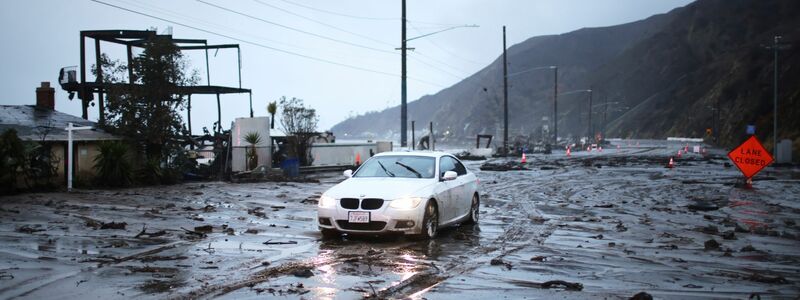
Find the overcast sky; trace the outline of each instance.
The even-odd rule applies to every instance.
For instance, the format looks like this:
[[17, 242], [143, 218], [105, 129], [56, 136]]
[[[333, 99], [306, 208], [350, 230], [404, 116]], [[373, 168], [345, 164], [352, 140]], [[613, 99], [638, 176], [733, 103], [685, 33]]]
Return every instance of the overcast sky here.
[[[300, 98], [319, 112], [321, 130], [327, 129], [349, 116], [400, 105], [400, 54], [394, 49], [400, 45], [400, 0], [241, 0], [237, 1], [199, 0], [158, 1], [150, 0], [76, 0], [69, 1], [9, 0], [0, 13], [3, 42], [0, 51], [3, 63], [0, 72], [3, 87], [2, 104], [35, 104], [35, 89], [41, 81], [50, 81], [56, 88], [56, 110], [80, 116], [80, 101], [71, 101], [56, 83], [60, 67], [79, 65], [79, 30], [124, 29], [141, 30], [156, 27], [160, 34], [170, 25], [176, 38], [207, 39], [210, 44], [242, 44], [242, 86], [253, 90], [253, 108], [256, 115], [267, 115], [266, 104], [283, 96]], [[507, 0], [407, 0], [408, 39], [461, 24], [478, 24], [479, 28], [459, 28], [408, 42], [415, 50], [409, 54], [409, 102], [452, 85], [481, 69], [502, 53], [502, 26], [506, 24], [509, 47], [537, 35], [561, 34], [585, 27], [609, 26], [638, 20], [688, 4], [690, 0]], [[238, 86], [235, 50], [221, 50], [210, 54], [211, 84]], [[199, 133], [204, 125], [211, 129], [216, 117], [215, 96], [194, 96], [193, 101], [193, 132]], [[226, 129], [233, 118], [249, 116], [247, 95], [222, 95], [222, 118]], [[202, 83], [207, 82], [203, 52], [186, 53], [193, 67], [201, 74]], [[114, 58], [124, 59], [124, 48], [103, 42], [100, 47]], [[94, 60], [93, 40], [87, 40], [87, 68]], [[99, 1], [160, 18], [155, 18], [105, 5]], [[98, 110], [90, 107], [90, 119], [96, 120]]]

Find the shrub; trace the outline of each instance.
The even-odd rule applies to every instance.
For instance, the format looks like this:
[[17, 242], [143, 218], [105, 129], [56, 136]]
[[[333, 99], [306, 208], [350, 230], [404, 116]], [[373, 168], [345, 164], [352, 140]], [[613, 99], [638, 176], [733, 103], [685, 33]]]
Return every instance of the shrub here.
[[98, 147], [99, 151], [98, 155], [94, 160], [94, 168], [97, 174], [96, 180], [99, 185], [113, 187], [121, 187], [130, 186], [132, 182], [133, 167], [128, 154], [129, 145], [119, 141], [109, 141], [100, 143]]
[[14, 193], [16, 190], [17, 176], [20, 170], [24, 165], [25, 161], [25, 146], [18, 136], [16, 130], [12, 129], [7, 129], [0, 137], [0, 194], [7, 194]]

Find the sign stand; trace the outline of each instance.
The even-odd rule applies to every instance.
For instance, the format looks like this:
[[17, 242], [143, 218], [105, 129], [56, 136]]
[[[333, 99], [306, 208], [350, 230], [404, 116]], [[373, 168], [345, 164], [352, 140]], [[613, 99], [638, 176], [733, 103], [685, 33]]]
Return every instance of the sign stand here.
[[745, 178], [745, 183], [744, 187], [747, 189], [752, 189], [752, 178], [764, 168], [773, 162], [773, 158], [756, 137], [753, 135], [743, 143], [728, 153], [728, 156], [731, 160], [743, 174]]
[[73, 179], [73, 139], [72, 130], [89, 130], [93, 128], [89, 126], [77, 127], [73, 127], [73, 123], [68, 123], [68, 127], [64, 129], [68, 131], [68, 150], [67, 167], [68, 171], [67, 178], [67, 186], [68, 192], [72, 191], [73, 182], [72, 177]]

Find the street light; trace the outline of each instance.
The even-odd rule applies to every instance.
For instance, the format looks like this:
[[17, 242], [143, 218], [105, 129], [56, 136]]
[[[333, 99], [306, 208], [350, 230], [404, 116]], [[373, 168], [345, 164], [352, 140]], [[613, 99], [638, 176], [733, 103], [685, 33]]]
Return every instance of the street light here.
[[454, 26], [441, 30], [406, 39], [406, 1], [402, 0], [401, 15], [402, 13], [401, 24], [401, 47], [398, 49], [401, 50], [401, 147], [407, 147], [407, 63], [406, 54], [408, 49], [414, 49], [407, 47], [407, 42], [413, 40], [458, 28], [469, 27], [478, 27], [478, 25], [466, 25]]
[[[608, 109], [608, 105], [613, 105], [619, 104], [623, 103], [618, 101], [608, 102], [606, 97], [606, 99], [604, 103], [595, 105], [596, 106], [604, 106], [603, 114], [603, 118], [601, 134], [602, 138], [605, 139], [606, 135], [607, 115]], [[611, 111], [620, 111], [623, 109], [627, 109], [627, 107], [619, 107], [616, 109]], [[623, 99], [618, 99], [621, 100], [625, 100]]]
[[554, 70], [554, 100], [553, 104], [554, 112], [553, 114], [554, 118], [554, 127], [553, 144], [557, 144], [557, 101], [558, 91], [557, 87], [558, 81], [558, 66], [545, 66], [535, 67], [521, 71], [510, 74], [506, 77], [510, 77], [530, 72], [538, 70], [546, 69], [550, 69]]
[[591, 89], [585, 89], [581, 90], [576, 90], [565, 92], [560, 94], [556, 94], [562, 96], [571, 94], [580, 93], [586, 92], [589, 93], [589, 122], [588, 126], [589, 134], [588, 138], [591, 138], [591, 134], [592, 128], [591, 129], [592, 101], [592, 96], [593, 90]]

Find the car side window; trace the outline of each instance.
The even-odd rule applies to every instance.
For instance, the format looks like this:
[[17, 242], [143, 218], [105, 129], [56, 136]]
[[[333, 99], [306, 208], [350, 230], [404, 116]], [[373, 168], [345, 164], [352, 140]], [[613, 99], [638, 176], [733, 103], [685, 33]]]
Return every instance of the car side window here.
[[455, 166], [455, 170], [459, 176], [468, 174], [467, 173], [467, 171], [464, 165], [459, 161], [451, 158], [452, 161], [453, 159]]
[[450, 171], [455, 171], [456, 167], [453, 161], [453, 160], [449, 157], [444, 156], [440, 158], [440, 177], [443, 177], [445, 172]]

